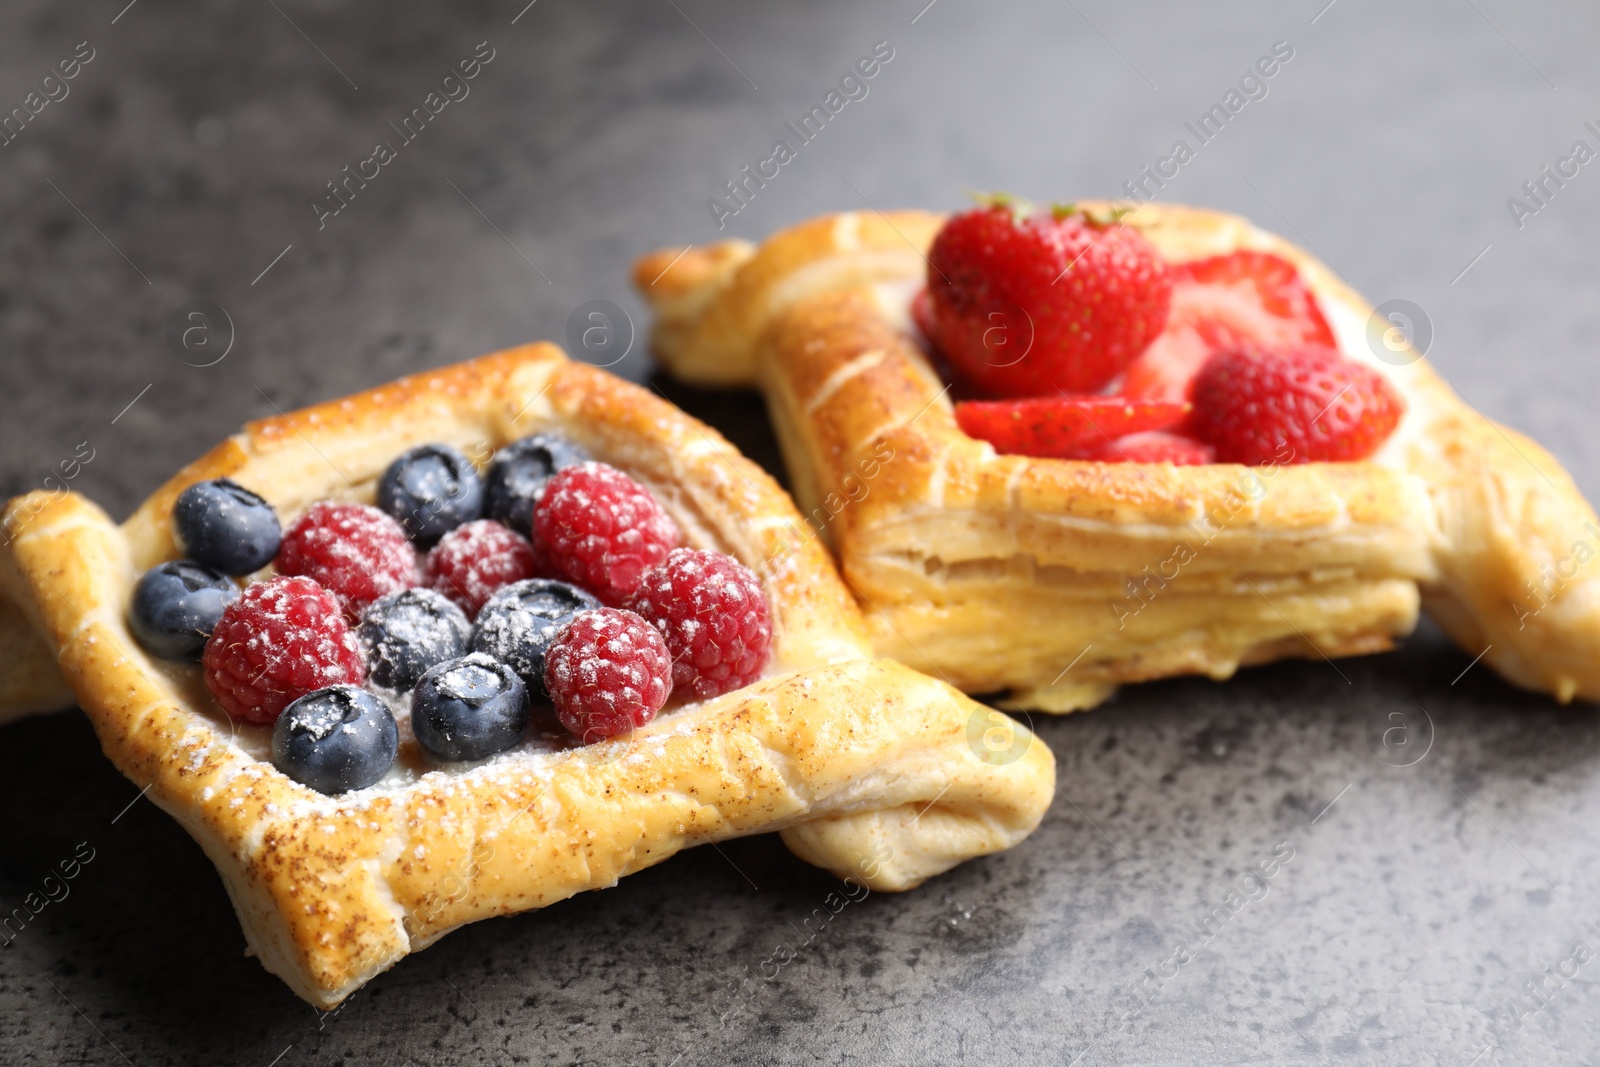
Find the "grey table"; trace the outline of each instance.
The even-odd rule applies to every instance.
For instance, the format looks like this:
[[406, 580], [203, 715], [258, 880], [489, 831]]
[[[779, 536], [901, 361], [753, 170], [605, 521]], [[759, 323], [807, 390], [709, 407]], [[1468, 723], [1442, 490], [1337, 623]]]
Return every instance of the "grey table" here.
[[[1592, 428], [1600, 178], [1589, 165], [1535, 202], [1521, 188], [1583, 140], [1600, 147], [1593, 7], [1469, 0], [1189, 4], [979, 4], [969, 0], [753, 5], [686, 0], [611, 5], [493, 0], [443, 6], [330, 0], [101, 0], [79, 6], [15, 0], [0, 8], [0, 115], [19, 107], [0, 153], [0, 492], [23, 492], [75, 457], [73, 484], [121, 515], [176, 468], [243, 421], [534, 337], [564, 338], [575, 308], [609, 299], [646, 325], [625, 279], [638, 252], [724, 234], [754, 236], [825, 210], [959, 205], [964, 190], [999, 188], [1043, 198], [1117, 194], [1281, 40], [1294, 54], [1160, 194], [1242, 212], [1314, 248], [1373, 300], [1406, 299], [1425, 309], [1436, 362], [1482, 410], [1540, 436], [1594, 498], [1600, 491], [1600, 435]], [[0, 730], [0, 902], [9, 910], [74, 852], [94, 858], [0, 956], [0, 1059], [9, 1064], [698, 1063], [1580, 1063], [1600, 1045], [1600, 903], [1600, 732], [1591, 709], [1564, 709], [1509, 688], [1425, 626], [1402, 652], [1336, 664], [1305, 662], [1129, 689], [1101, 711], [1034, 724], [1059, 756], [1061, 796], [1029, 842], [900, 897], [867, 896], [808, 941], [798, 930], [835, 884], [764, 837], [687, 853], [605, 892], [458, 932], [374, 982], [336, 1015], [321, 1018], [241, 953], [242, 939], [214, 872], [188, 837], [107, 766], [78, 714], [43, 717]], [[707, 206], [881, 40], [894, 58], [735, 215]], [[655, 384], [775, 467], [771, 437], [750, 396], [697, 393], [658, 379], [638, 342], [616, 369]], [[436, 91], [455, 95], [407, 140], [402, 120]], [[1374, 742], [1397, 721], [1417, 740], [1404, 760]], [[464, 86], [443, 78], [474, 53], [491, 57]], [[326, 200], [347, 165], [372, 177]], [[771, 981], [765, 961], [782, 947], [796, 955]], [[75, 78], [43, 81], [65, 59]], [[381, 140], [395, 157], [366, 165]]]

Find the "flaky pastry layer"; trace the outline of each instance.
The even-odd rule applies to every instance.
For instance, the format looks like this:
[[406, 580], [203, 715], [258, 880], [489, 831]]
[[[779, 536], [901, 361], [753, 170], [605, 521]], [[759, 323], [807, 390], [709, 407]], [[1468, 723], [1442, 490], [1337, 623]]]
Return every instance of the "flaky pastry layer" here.
[[[0, 561], [4, 590], [32, 621], [118, 768], [193, 835], [220, 871], [254, 954], [306, 1001], [331, 1007], [377, 973], [463, 923], [548, 905], [583, 890], [601, 888], [694, 844], [776, 829], [805, 860], [886, 891], [908, 888], [962, 860], [1015, 845], [1038, 824], [1054, 788], [1054, 759], [1024, 728], [1003, 721], [1009, 744], [979, 743], [997, 714], [892, 660], [872, 658], [859, 612], [821, 548], [804, 540], [802, 521], [781, 489], [721, 437], [649, 392], [566, 358], [551, 345], [531, 345], [397, 381], [366, 393], [253, 424], [183, 470], [119, 526], [81, 496], [19, 498], [7, 507], [7, 520], [27, 515]], [[560, 752], [529, 743], [475, 765], [438, 766], [410, 747], [387, 778], [372, 788], [332, 798], [290, 781], [266, 760], [266, 731], [230, 725], [205, 692], [197, 668], [153, 660], [132, 639], [123, 619], [137, 573], [178, 553], [168, 515], [177, 493], [198, 479], [227, 476], [266, 496], [287, 520], [325, 496], [371, 500], [376, 476], [401, 450], [424, 441], [450, 441], [485, 461], [497, 446], [538, 430], [558, 430], [649, 484], [696, 545], [728, 551], [758, 572], [774, 609], [773, 661], [761, 681], [714, 700], [673, 709], [634, 735]]]
[[831, 546], [867, 614], [876, 650], [937, 673], [969, 692], [1011, 691], [1011, 705], [1062, 711], [1092, 705], [1120, 684], [1186, 672], [1225, 678], [1242, 665], [1288, 656], [1334, 657], [1381, 650], [1412, 629], [1423, 605], [1459, 644], [1519, 685], [1569, 699], [1600, 699], [1600, 572], [1587, 564], [1600, 547], [1595, 515], [1557, 462], [1529, 439], [1478, 414], [1408, 348], [1379, 361], [1365, 338], [1372, 309], [1318, 261], [1240, 218], [1187, 207], [1146, 204], [1128, 218], [1174, 263], [1250, 248], [1276, 253], [1296, 263], [1334, 327], [1344, 353], [1386, 374], [1409, 406], [1397, 434], [1370, 461], [1267, 466], [1114, 464], [1002, 455], [958, 429], [948, 393], [908, 321], [908, 302], [927, 272], [924, 255], [943, 217], [919, 212], [833, 215], [803, 223], [756, 246], [738, 242], [644, 257], [636, 266], [635, 283], [657, 311], [654, 350], [672, 372], [697, 384], [758, 385], [765, 394], [801, 508]]

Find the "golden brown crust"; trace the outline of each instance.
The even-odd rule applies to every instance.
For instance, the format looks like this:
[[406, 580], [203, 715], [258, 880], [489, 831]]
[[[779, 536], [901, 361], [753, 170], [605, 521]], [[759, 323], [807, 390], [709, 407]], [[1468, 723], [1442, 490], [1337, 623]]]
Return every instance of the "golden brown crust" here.
[[20, 606], [0, 594], [0, 662], [6, 665], [0, 673], [0, 724], [33, 714], [64, 709], [73, 706], [75, 698], [56, 665], [52, 652], [35, 632]]
[[[113, 762], [197, 838], [222, 874], [253, 951], [301, 996], [318, 1005], [334, 1005], [370, 977], [464, 922], [541, 906], [615, 880], [694, 844], [780, 828], [802, 858], [884, 889], [904, 889], [965, 859], [1014, 844], [1038, 824], [1053, 788], [1053, 759], [1020, 725], [1015, 759], [995, 760], [970, 740], [970, 724], [991, 713], [941, 683], [869, 654], [858, 610], [780, 488], [712, 431], [647, 392], [536, 344], [406, 379], [355, 397], [253, 424], [174, 477], [119, 528], [81, 496], [13, 501], [9, 508], [40, 510], [0, 559], [0, 583], [46, 638]], [[731, 552], [760, 573], [775, 608], [774, 660], [763, 680], [721, 698], [673, 710], [633, 736], [557, 753], [525, 745], [467, 769], [432, 767], [413, 751], [383, 784], [341, 797], [326, 797], [293, 783], [264, 760], [265, 732], [231, 726], [205, 694], [196, 669], [153, 661], [135, 644], [123, 621], [135, 574], [176, 551], [167, 517], [175, 494], [196, 479], [228, 475], [268, 497], [286, 517], [327, 494], [369, 499], [373, 480], [395, 453], [422, 441], [450, 441], [480, 454], [540, 428], [558, 429], [651, 484], [695, 543]]]
[[702, 385], [751, 384], [755, 378], [756, 343], [772, 315], [809, 291], [866, 285], [918, 275], [923, 268], [923, 255], [942, 217], [915, 211], [888, 215], [843, 214], [805, 222], [775, 235], [757, 249], [743, 241], [731, 241], [684, 252], [675, 264], [670, 261], [680, 250], [665, 250], [645, 256], [634, 268], [634, 283], [659, 314], [651, 338], [653, 348], [674, 373]]
[[[1247, 247], [1275, 252], [1297, 263], [1335, 326], [1345, 352], [1386, 374], [1407, 399], [1408, 413], [1395, 437], [1372, 461], [1271, 466], [1110, 464], [1005, 456], [958, 430], [951, 404], [907, 322], [906, 305], [927, 270], [921, 259], [889, 261], [909, 241], [925, 249], [940, 220], [927, 215], [829, 216], [775, 236], [726, 274], [699, 274], [701, 293], [658, 305], [658, 354], [673, 372], [697, 382], [759, 384], [768, 401], [801, 508], [822, 526], [867, 614], [876, 648], [977, 692], [1010, 688], [1016, 705], [1062, 710], [1089, 705], [1119, 683], [1194, 671], [1224, 678], [1241, 665], [1289, 655], [1334, 656], [1380, 650], [1413, 627], [1420, 599], [1460, 643], [1519, 684], [1569, 698], [1600, 699], [1600, 666], [1588, 652], [1600, 635], [1600, 576], [1571, 563], [1600, 549], [1593, 511], [1546, 452], [1467, 407], [1421, 359], [1397, 367], [1376, 361], [1363, 338], [1371, 308], [1309, 255], [1240, 218], [1189, 208], [1149, 204], [1129, 218], [1175, 263]], [[1539, 579], [1566, 560], [1559, 583]]]

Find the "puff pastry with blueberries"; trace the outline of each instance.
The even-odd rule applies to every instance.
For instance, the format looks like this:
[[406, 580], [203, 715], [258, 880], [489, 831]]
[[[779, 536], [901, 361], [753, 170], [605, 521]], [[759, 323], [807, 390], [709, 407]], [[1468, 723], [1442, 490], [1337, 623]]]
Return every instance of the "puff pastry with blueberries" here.
[[[691, 845], [776, 829], [800, 858], [883, 890], [903, 890], [966, 859], [1013, 846], [1038, 824], [1054, 789], [1054, 758], [1026, 729], [893, 660], [873, 658], [858, 609], [781, 489], [719, 436], [657, 397], [540, 344], [516, 348], [251, 425], [178, 473], [119, 527], [84, 497], [17, 498], [5, 512], [14, 534], [0, 557], [8, 603], [31, 621], [117, 767], [196, 838], [220, 871], [254, 955], [308, 1002], [331, 1007], [385, 968], [464, 923], [551, 904], [582, 890], [604, 888]], [[635, 495], [595, 522], [635, 507], [684, 546], [630, 578], [631, 524], [565, 541], [536, 526], [583, 496], [555, 492], [556, 479], [580, 471]], [[560, 588], [579, 605], [561, 628], [497, 630], [480, 622], [527, 588]], [[750, 608], [742, 634], [761, 656], [718, 660], [733, 639], [673, 612], [704, 594]], [[451, 614], [478, 612], [469, 655], [428, 666], [401, 653], [447, 655], [402, 628]], [[620, 620], [640, 649], [685, 639], [693, 661], [617, 659], [606, 628]], [[393, 523], [421, 542], [439, 538], [416, 575], [383, 553]], [[251, 523], [275, 513], [284, 520], [276, 561], [241, 592], [213, 575], [260, 565], [280, 535]], [[525, 572], [600, 565], [597, 594]], [[531, 701], [509, 698], [544, 683], [563, 723], [526, 724]], [[475, 468], [494, 456], [481, 510], [511, 525], [473, 519], [476, 473], [449, 465], [465, 454]], [[262, 543], [214, 542], [214, 524], [264, 533]], [[713, 559], [719, 588], [672, 586]], [[533, 634], [548, 665], [532, 674], [517, 652]], [[186, 629], [184, 612], [213, 614], [209, 634]], [[287, 647], [316, 666], [308, 675], [276, 653]], [[597, 596], [628, 603], [655, 617], [593, 603]], [[664, 697], [668, 670], [677, 694], [641, 729]], [[203, 645], [204, 667], [180, 658]]]

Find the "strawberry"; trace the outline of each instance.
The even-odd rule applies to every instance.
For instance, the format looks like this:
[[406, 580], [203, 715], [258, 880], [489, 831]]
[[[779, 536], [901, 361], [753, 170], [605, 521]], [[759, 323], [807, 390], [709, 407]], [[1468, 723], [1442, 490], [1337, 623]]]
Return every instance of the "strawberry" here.
[[1106, 442], [1084, 458], [1107, 462], [1160, 463], [1165, 462], [1177, 465], [1202, 465], [1214, 462], [1214, 451], [1212, 447], [1190, 437], [1164, 431], [1144, 431], [1125, 436], [1112, 442]]
[[929, 253], [928, 288], [932, 310], [931, 335], [958, 377], [979, 393], [1000, 397], [1047, 396], [1059, 391], [1093, 392], [1114, 378], [1160, 333], [1167, 318], [1171, 289], [1169, 270], [1152, 245], [1137, 230], [1119, 223], [1117, 215], [1057, 206], [1047, 213], [1024, 214], [1011, 200], [996, 197], [987, 204], [952, 217], [939, 232]]
[[1178, 399], [1186, 399], [1191, 380], [1214, 349], [1245, 344], [1272, 346], [1308, 345], [1335, 346], [1335, 339], [1314, 298], [1293, 264], [1271, 253], [1245, 250], [1173, 266], [1171, 309], [1165, 330], [1128, 369], [1121, 387], [1125, 395]]
[[937, 330], [931, 296], [925, 287], [915, 295], [910, 306], [910, 316], [913, 323], [930, 342], [934, 339]]
[[1215, 447], [1217, 460], [1251, 465], [1359, 460], [1372, 455], [1395, 429], [1404, 411], [1404, 402], [1380, 372], [1343, 359], [1335, 349], [1315, 345], [1275, 349], [1248, 345], [1221, 349], [1208, 358], [1193, 382], [1194, 412], [1191, 427], [1198, 437]]
[[955, 418], [963, 431], [973, 437], [990, 442], [1000, 453], [1059, 458], [1089, 458], [1091, 453], [1112, 441], [1138, 431], [1163, 429], [1176, 425], [1189, 413], [1190, 405], [1182, 402], [1085, 395], [993, 401], [965, 401], [955, 404]]

